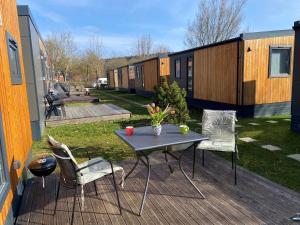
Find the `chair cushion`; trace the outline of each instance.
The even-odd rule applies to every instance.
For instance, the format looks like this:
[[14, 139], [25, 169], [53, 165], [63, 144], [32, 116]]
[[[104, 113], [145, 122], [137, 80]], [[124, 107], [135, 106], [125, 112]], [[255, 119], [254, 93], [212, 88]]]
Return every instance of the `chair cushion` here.
[[[105, 160], [101, 157], [97, 157], [80, 164], [78, 164], [79, 169], [85, 167], [86, 167], [87, 168], [82, 169], [78, 174], [78, 182], [83, 185], [98, 179], [104, 176], [108, 175], [112, 173], [111, 166], [109, 162]], [[113, 165], [114, 172], [119, 171], [123, 171], [123, 168], [119, 166], [115, 165]], [[92, 164], [95, 163], [94, 165], [87, 167], [85, 166], [87, 166]], [[96, 162], [101, 160], [101, 162], [97, 163]]]
[[235, 143], [233, 140], [232, 142], [228, 141], [217, 141], [205, 140], [207, 141], [202, 141], [197, 147], [197, 149], [206, 150], [216, 151], [233, 152], [235, 151]]

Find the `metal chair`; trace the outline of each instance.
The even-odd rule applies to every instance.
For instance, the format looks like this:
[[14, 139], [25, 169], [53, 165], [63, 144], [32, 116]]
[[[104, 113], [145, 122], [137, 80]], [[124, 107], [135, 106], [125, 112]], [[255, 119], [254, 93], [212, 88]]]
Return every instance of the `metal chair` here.
[[202, 127], [202, 133], [207, 136], [209, 140], [201, 142], [197, 147], [197, 149], [202, 150], [202, 163], [204, 167], [205, 150], [211, 151], [232, 152], [232, 169], [234, 169], [234, 183], [237, 184], [237, 175], [236, 171], [237, 165], [238, 151], [236, 141], [235, 125], [236, 119], [236, 111], [230, 111], [208, 110], [203, 110]]
[[59, 195], [60, 188], [60, 184], [64, 185], [65, 187], [75, 189], [74, 194], [73, 206], [71, 224], [73, 224], [75, 206], [77, 194], [77, 187], [81, 185], [81, 189], [82, 209], [84, 206], [84, 185], [93, 182], [94, 184], [96, 195], [98, 195], [96, 183], [96, 180], [101, 178], [107, 175], [112, 175], [115, 190], [120, 214], [122, 214], [118, 191], [116, 184], [115, 177], [115, 171], [122, 171], [122, 188], [124, 181], [124, 171], [122, 167], [113, 164], [109, 161], [104, 160], [102, 157], [99, 157], [91, 159], [89, 154], [87, 150], [85, 149], [89, 159], [88, 161], [78, 164], [72, 153], [73, 151], [85, 148], [78, 148], [71, 150], [64, 144], [57, 141], [52, 137], [48, 135], [48, 142], [53, 154], [57, 161], [60, 168], [60, 178], [58, 182], [55, 207], [54, 214], [56, 213], [57, 202]]
[[54, 95], [50, 93], [49, 93], [44, 96], [45, 101], [45, 116], [46, 120], [51, 118], [52, 112], [53, 112], [55, 116], [58, 116], [58, 108], [61, 108], [63, 118], [64, 117], [66, 117], [66, 113], [65, 109], [64, 102], [58, 95]]

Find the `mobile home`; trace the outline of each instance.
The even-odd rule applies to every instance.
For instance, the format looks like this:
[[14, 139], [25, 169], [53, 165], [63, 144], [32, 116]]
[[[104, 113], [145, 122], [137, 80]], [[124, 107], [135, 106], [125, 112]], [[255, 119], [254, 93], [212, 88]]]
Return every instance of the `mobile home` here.
[[27, 5], [21, 5], [17, 7], [21, 37], [22, 44], [25, 74], [27, 86], [27, 90], [29, 105], [31, 124], [32, 132], [32, 136], [34, 140], [40, 140], [44, 129], [45, 119], [45, 114], [44, 116], [45, 109], [44, 100], [44, 96], [47, 92], [48, 87], [49, 83], [49, 68], [46, 50], [37, 26]]
[[129, 90], [128, 84], [129, 82], [129, 76], [128, 65], [120, 67], [119, 66], [118, 71], [119, 88], [120, 91], [124, 91], [128, 92]]
[[135, 90], [137, 94], [144, 96], [153, 96], [154, 87], [160, 85], [162, 75], [163, 76], [169, 77], [170, 72], [169, 68], [169, 58], [167, 54], [160, 54], [159, 56], [151, 58], [138, 62], [134, 63], [133, 65], [135, 69]]
[[27, 160], [30, 156], [32, 141], [30, 119], [26, 86], [26, 81], [24, 69], [18, 18], [17, 9], [15, 0], [2, 0], [0, 6], [0, 31], [1, 33], [0, 50], [0, 137], [0, 205], [1, 211], [0, 224], [13, 224], [16, 211], [18, 205], [18, 201], [21, 197], [23, 188], [22, 175], [26, 173], [26, 169]]
[[[171, 72], [170, 81], [176, 80], [184, 88], [188, 89], [190, 98], [187, 99], [190, 105], [202, 108], [223, 109], [236, 109], [241, 116], [261, 116], [288, 113], [290, 112], [293, 56], [294, 34], [293, 30], [280, 30], [276, 31], [249, 33], [245, 33], [236, 38], [176, 53], [170, 55], [171, 61]], [[188, 68], [188, 63], [184, 63], [182, 67], [178, 63], [183, 58], [192, 58], [193, 69], [180, 69], [183, 67]], [[187, 80], [192, 81], [192, 85], [188, 84]]]

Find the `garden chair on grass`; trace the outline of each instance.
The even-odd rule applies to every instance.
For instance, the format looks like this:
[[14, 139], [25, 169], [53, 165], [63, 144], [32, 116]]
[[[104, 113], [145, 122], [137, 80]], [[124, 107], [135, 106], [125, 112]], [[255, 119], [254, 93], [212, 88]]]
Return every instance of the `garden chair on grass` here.
[[236, 143], [235, 123], [236, 121], [236, 111], [230, 111], [208, 110], [203, 110], [202, 127], [202, 134], [206, 135], [210, 140], [203, 141], [198, 145], [197, 149], [202, 150], [202, 163], [204, 167], [204, 154], [206, 150], [211, 151], [232, 152], [232, 169], [234, 169], [234, 182], [236, 185], [237, 181], [236, 167], [238, 155], [238, 151]]
[[121, 209], [118, 191], [116, 184], [115, 177], [115, 171], [122, 171], [122, 188], [124, 181], [124, 171], [122, 167], [113, 164], [109, 161], [104, 160], [102, 157], [99, 157], [91, 159], [89, 155], [87, 150], [86, 150], [89, 160], [85, 162], [78, 164], [72, 153], [75, 150], [84, 148], [78, 148], [71, 150], [64, 144], [57, 141], [52, 137], [48, 135], [48, 142], [53, 154], [57, 161], [60, 168], [60, 178], [58, 184], [56, 196], [56, 200], [54, 213], [55, 215], [56, 210], [57, 202], [59, 195], [60, 188], [60, 184], [64, 185], [65, 187], [75, 189], [74, 194], [73, 206], [71, 224], [73, 223], [75, 206], [77, 194], [77, 190], [78, 186], [81, 186], [81, 190], [82, 208], [84, 207], [84, 185], [92, 182], [94, 183], [95, 191], [96, 195], [98, 195], [96, 183], [96, 180], [101, 178], [107, 175], [112, 175], [113, 179], [114, 188], [115, 188], [118, 205], [120, 213], [121, 214]]

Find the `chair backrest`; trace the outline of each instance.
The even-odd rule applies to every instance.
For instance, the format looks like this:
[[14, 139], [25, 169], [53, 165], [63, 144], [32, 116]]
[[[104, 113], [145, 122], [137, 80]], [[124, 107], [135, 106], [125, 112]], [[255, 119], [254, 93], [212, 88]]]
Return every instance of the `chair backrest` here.
[[207, 136], [208, 136], [211, 141], [235, 141], [235, 127], [236, 115], [236, 111], [232, 111], [226, 110], [227, 111], [213, 110], [204, 110], [203, 112], [202, 123], [202, 133]]
[[48, 143], [53, 153], [53, 154], [57, 161], [60, 168], [60, 171], [61, 177], [65, 183], [65, 184], [69, 185], [73, 185], [76, 184], [77, 177], [77, 173], [76, 170], [78, 169], [78, 165], [76, 161], [68, 147], [64, 144], [57, 141], [52, 137], [48, 135]]

